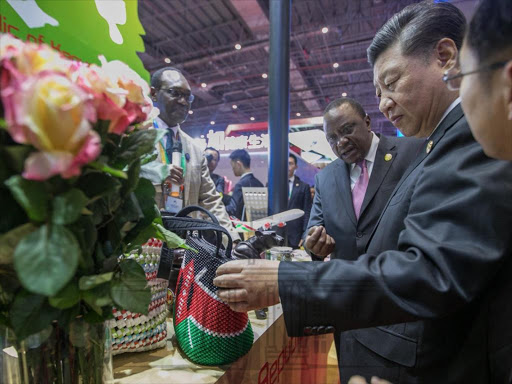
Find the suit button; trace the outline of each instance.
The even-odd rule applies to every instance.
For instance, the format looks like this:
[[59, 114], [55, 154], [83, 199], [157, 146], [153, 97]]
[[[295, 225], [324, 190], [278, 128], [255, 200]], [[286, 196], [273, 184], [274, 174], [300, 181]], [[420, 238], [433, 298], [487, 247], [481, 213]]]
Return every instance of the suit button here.
[[363, 232], [358, 231], [356, 234], [357, 239], [358, 238], [362, 238], [363, 236]]
[[325, 333], [334, 333], [334, 329], [335, 330], [333, 326], [327, 326], [325, 329]]
[[312, 333], [312, 327], [306, 326], [308, 327], [304, 327], [303, 331], [304, 335], [311, 335]]
[[318, 327], [317, 328], [317, 334], [325, 334], [326, 332], [326, 327], [324, 326], [320, 326]]

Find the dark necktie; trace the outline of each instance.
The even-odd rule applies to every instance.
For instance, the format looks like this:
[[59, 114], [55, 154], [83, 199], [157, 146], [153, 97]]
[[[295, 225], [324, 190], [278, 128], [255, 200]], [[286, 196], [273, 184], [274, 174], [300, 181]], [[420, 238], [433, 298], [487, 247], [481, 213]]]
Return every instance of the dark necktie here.
[[165, 149], [169, 163], [172, 163], [172, 151], [174, 140], [174, 132], [170, 129], [168, 129], [166, 135], [166, 144]]

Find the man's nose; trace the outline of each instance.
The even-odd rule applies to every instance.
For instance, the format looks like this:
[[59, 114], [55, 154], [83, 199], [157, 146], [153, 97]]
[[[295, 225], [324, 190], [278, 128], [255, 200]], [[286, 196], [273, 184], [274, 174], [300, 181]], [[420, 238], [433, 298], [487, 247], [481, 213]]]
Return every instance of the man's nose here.
[[392, 99], [387, 97], [382, 97], [380, 101], [379, 102], [379, 109], [388, 119], [389, 113], [389, 112], [394, 105], [394, 103]]

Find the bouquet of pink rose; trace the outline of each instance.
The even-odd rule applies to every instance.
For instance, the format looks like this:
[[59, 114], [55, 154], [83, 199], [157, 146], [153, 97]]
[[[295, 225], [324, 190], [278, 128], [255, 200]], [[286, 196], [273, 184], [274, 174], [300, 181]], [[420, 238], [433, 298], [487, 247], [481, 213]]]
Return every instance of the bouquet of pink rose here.
[[155, 191], [150, 181], [140, 177], [141, 165], [154, 159], [153, 150], [159, 138], [157, 130], [147, 129], [155, 115], [149, 96], [149, 86], [130, 68], [118, 61], [106, 62], [102, 57], [100, 66], [66, 60], [50, 47], [23, 42], [7, 35], [0, 35], [0, 198], [2, 209], [0, 224], [0, 326], [13, 329], [18, 341], [49, 328], [56, 320], [61, 328], [73, 331], [72, 323], [77, 319], [89, 324], [100, 323], [112, 316], [112, 306], [134, 312], [147, 313], [151, 296], [142, 267], [130, 258], [118, 264], [119, 256], [131, 252], [152, 237], [166, 240], [170, 248], [183, 246], [183, 240], [163, 228], [154, 200]]

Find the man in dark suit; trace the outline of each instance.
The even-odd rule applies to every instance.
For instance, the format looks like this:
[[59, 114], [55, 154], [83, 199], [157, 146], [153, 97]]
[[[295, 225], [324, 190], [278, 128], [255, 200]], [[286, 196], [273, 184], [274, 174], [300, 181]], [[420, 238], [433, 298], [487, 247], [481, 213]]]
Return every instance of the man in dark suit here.
[[231, 165], [234, 175], [240, 178], [234, 189], [230, 200], [226, 207], [228, 214], [244, 221], [244, 202], [243, 198], [242, 187], [263, 187], [263, 184], [252, 174], [250, 167], [251, 159], [249, 154], [246, 150], [240, 149], [242, 150], [236, 150], [230, 154]]
[[223, 177], [219, 175], [214, 173], [220, 159], [220, 154], [218, 150], [212, 147], [207, 147], [204, 153], [207, 160], [208, 169], [210, 174], [210, 176], [215, 185], [217, 191], [222, 195], [224, 194], [225, 186], [225, 181]]
[[[423, 141], [413, 138], [400, 138], [377, 135], [371, 131], [371, 120], [359, 102], [350, 98], [342, 98], [332, 101], [326, 108], [324, 114], [324, 130], [327, 139], [338, 158], [316, 175], [315, 186], [315, 196], [308, 226], [309, 230], [304, 246], [314, 259], [322, 259], [333, 252], [331, 258], [354, 260], [364, 252], [370, 235], [373, 230], [382, 210], [398, 181], [417, 155]], [[357, 188], [360, 178], [364, 188]], [[359, 201], [357, 194], [359, 190]]]
[[472, 136], [456, 92], [450, 90], [441, 82], [444, 72], [456, 65], [465, 27], [464, 15], [453, 4], [422, 2], [407, 7], [386, 23], [376, 35], [367, 53], [374, 72], [374, 82], [382, 113], [406, 135], [426, 138], [421, 154], [406, 171], [393, 192], [370, 238], [366, 252], [355, 261], [333, 260], [327, 263], [296, 263], [259, 260], [228, 262], [218, 269], [215, 284], [223, 288], [217, 295], [234, 309], [240, 311], [281, 302], [289, 336], [335, 332], [339, 342], [340, 377], [343, 384], [352, 374], [359, 374], [367, 379], [374, 375], [398, 384], [421, 383], [492, 383], [509, 384], [512, 362], [512, 315], [510, 310], [512, 299], [512, 199], [512, 165], [508, 162], [490, 159]]
[[288, 222], [286, 226], [287, 232], [288, 246], [295, 248], [299, 248], [302, 244], [302, 237], [307, 227], [311, 209], [311, 196], [309, 184], [303, 182], [299, 177], [295, 175], [295, 171], [298, 169], [297, 158], [294, 154], [289, 154], [288, 173], [289, 182], [288, 184], [289, 192], [288, 209], [299, 209], [304, 211], [304, 216], [295, 220]]

